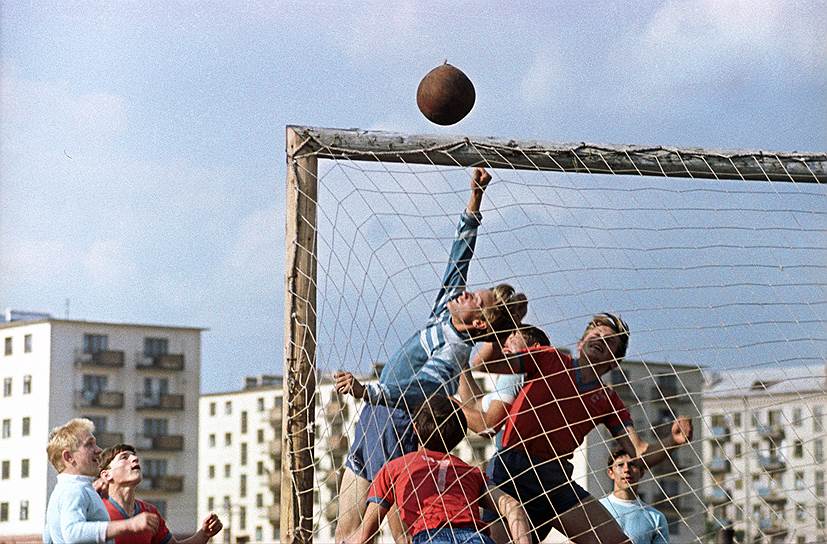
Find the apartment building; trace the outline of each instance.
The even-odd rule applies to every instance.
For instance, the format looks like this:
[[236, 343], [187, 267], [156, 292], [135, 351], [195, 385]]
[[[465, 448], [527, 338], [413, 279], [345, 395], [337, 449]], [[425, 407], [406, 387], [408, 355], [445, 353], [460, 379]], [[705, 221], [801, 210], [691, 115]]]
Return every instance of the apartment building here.
[[174, 327], [58, 319], [42, 314], [20, 314], [8, 311], [0, 323], [3, 352], [0, 358], [0, 378], [4, 386], [0, 398], [0, 535], [9, 540], [39, 539], [44, 526], [47, 501], [56, 481], [56, 473], [48, 462], [45, 451], [50, 430], [75, 417], [87, 417], [95, 423], [98, 442], [103, 448], [121, 442], [134, 444], [140, 451], [144, 476], [138, 495], [159, 506], [173, 531], [183, 533], [194, 530], [196, 524], [197, 424], [197, 402], [199, 390], [201, 328]]
[[[248, 377], [242, 389], [202, 396], [200, 402], [199, 487], [198, 516], [203, 517], [210, 511], [218, 512], [225, 524], [223, 542], [272, 542], [278, 539], [280, 514], [282, 397], [280, 377]], [[353, 397], [337, 395], [329, 377], [323, 376], [318, 381], [315, 411], [315, 438], [314, 539], [318, 542], [333, 542], [338, 509], [338, 492], [344, 463], [359, 407]], [[629, 406], [637, 427], [647, 439], [653, 425], [673, 421], [675, 413], [699, 419], [702, 377], [696, 366], [623, 362], [623, 373], [615, 372], [612, 377], [619, 392]], [[699, 448], [694, 443], [673, 455], [673, 460], [657, 468], [657, 479], [649, 479], [640, 486], [645, 498], [664, 510], [671, 524], [674, 542], [693, 542], [704, 532], [705, 506], [701, 500], [702, 472]], [[575, 475], [579, 482], [597, 497], [610, 491], [604, 469], [611, 440], [595, 430], [575, 456]], [[453, 453], [482, 467], [495, 451], [493, 439], [470, 434]], [[491, 375], [477, 374], [476, 379], [484, 391], [493, 391], [495, 381]], [[386, 529], [379, 542], [394, 542]], [[549, 542], [562, 542], [560, 534], [550, 536]]]
[[709, 431], [703, 447], [705, 466], [705, 494], [710, 525], [733, 527], [737, 541], [802, 544], [827, 542], [825, 480], [827, 469], [824, 450], [827, 439], [824, 419], [827, 408], [827, 386], [824, 366], [796, 366], [798, 367], [749, 369], [711, 374], [704, 395], [705, 426]]

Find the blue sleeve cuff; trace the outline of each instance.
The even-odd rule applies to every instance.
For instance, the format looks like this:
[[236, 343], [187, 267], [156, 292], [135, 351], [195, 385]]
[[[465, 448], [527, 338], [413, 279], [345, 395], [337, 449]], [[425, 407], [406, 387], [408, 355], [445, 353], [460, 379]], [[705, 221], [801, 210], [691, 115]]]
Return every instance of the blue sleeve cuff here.
[[374, 404], [379, 404], [385, 397], [385, 391], [381, 384], [375, 383], [371, 384], [366, 384], [366, 399], [369, 403]]
[[480, 226], [482, 219], [482, 212], [468, 213], [466, 209], [461, 213], [460, 223], [473, 227]]
[[382, 498], [378, 497], [368, 497], [366, 501], [368, 503], [374, 503], [387, 510], [391, 508], [392, 504], [386, 500]]

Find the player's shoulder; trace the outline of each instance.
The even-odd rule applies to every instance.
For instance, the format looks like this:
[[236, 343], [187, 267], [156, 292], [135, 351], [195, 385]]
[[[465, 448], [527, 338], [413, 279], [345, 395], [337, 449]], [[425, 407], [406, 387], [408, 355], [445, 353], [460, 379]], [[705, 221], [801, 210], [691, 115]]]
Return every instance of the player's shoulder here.
[[144, 500], [136, 499], [136, 504], [138, 504], [141, 512], [146, 512], [158, 515], [160, 516], [160, 512], [157, 507], [153, 504]]

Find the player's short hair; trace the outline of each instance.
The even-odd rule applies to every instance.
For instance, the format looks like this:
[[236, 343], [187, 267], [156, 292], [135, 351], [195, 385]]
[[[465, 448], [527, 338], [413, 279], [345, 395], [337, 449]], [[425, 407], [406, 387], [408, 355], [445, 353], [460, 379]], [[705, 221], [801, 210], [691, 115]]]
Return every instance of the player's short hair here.
[[437, 393], [431, 396], [421, 404], [414, 419], [414, 426], [418, 441], [424, 448], [439, 452], [448, 453], [460, 443], [467, 433], [467, 421], [461, 407], [444, 394]]
[[580, 339], [582, 340], [591, 329], [604, 325], [611, 328], [620, 341], [617, 350], [613, 354], [617, 360], [623, 359], [625, 357], [630, 336], [630, 331], [628, 325], [617, 315], [609, 313], [601, 313], [593, 316]]
[[61, 473], [66, 467], [62, 457], [62, 451], [67, 450], [73, 452], [79, 449], [81, 445], [80, 437], [83, 432], [88, 431], [91, 435], [95, 429], [94, 424], [91, 420], [83, 418], [73, 418], [63, 425], [53, 428], [48, 437], [47, 452], [48, 459], [57, 472]]
[[514, 332], [519, 332], [523, 337], [527, 346], [531, 346], [537, 344], [544, 347], [549, 347], [551, 343], [546, 333], [538, 327], [527, 324], [523, 324]]
[[[494, 306], [483, 308], [482, 313], [483, 317], [490, 327], [482, 336], [487, 339], [494, 335], [511, 332], [517, 328], [527, 313], [528, 300], [525, 294], [516, 292], [513, 286], [504, 283], [495, 286], [491, 290], [494, 296], [495, 302]], [[483, 340], [478, 337], [477, 341]]]
[[99, 464], [99, 473], [109, 468], [109, 466], [114, 458], [119, 454], [125, 451], [133, 453], [137, 453], [135, 447], [128, 444], [120, 443], [108, 448], [107, 448], [102, 452]]

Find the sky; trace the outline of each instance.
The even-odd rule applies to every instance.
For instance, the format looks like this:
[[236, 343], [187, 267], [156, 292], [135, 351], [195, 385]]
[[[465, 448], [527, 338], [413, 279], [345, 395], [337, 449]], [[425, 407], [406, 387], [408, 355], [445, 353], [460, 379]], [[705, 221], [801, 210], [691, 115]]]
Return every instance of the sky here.
[[[0, 3], [0, 307], [44, 311], [74, 319], [203, 327], [202, 391], [211, 392], [240, 386], [245, 375], [280, 372], [283, 348], [284, 130], [287, 124], [562, 141], [794, 151], [825, 151], [827, 136], [827, 2], [518, 2], [358, 2], [11, 2]], [[478, 100], [468, 117], [452, 127], [429, 124], [416, 108], [415, 91], [421, 76], [447, 59], [473, 80]], [[823, 312], [824, 276], [814, 273], [816, 304], [805, 310], [807, 320]], [[818, 215], [826, 207], [819, 187], [806, 208]], [[816, 322], [816, 354], [825, 354], [823, 321]], [[823, 234], [811, 256], [810, 260], [824, 265]], [[641, 348], [662, 358], [670, 355], [665, 348]], [[451, 183], [461, 203], [462, 179]], [[389, 336], [379, 319], [373, 334]], [[558, 322], [559, 316], [543, 316], [544, 324]]]

